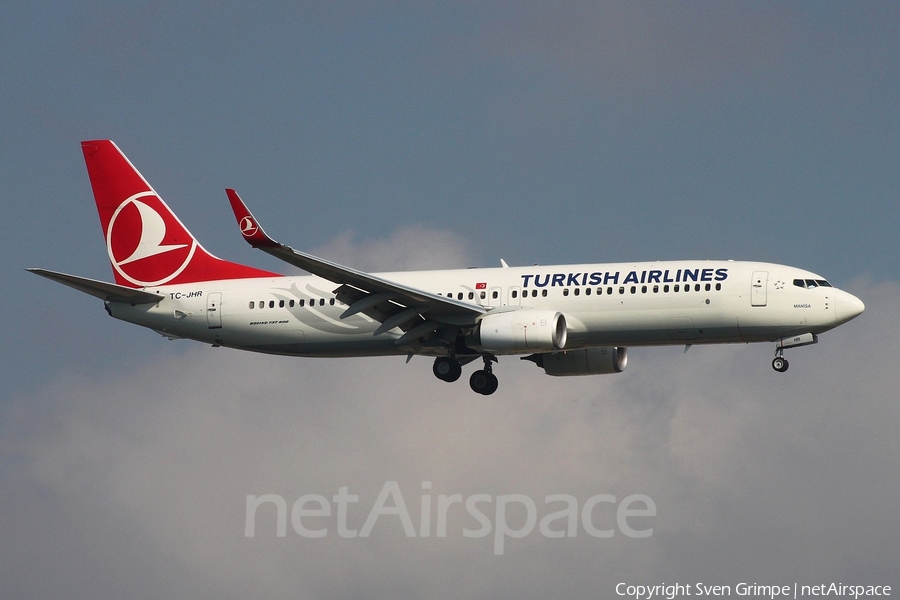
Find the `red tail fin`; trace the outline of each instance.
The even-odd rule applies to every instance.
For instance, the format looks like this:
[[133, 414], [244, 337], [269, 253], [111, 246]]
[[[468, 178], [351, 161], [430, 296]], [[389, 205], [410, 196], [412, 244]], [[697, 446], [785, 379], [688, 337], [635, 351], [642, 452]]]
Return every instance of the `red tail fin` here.
[[124, 286], [139, 288], [161, 285], [239, 278], [277, 277], [277, 274], [222, 260], [208, 253], [191, 234], [115, 144], [109, 140], [82, 141], [84, 156], [106, 241], [108, 253], [117, 283]]

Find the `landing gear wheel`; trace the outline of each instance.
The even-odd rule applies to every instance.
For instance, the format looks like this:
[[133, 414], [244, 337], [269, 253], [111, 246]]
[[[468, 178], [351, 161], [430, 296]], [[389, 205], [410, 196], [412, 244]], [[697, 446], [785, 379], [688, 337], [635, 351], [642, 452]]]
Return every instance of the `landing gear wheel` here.
[[475, 392], [484, 395], [491, 395], [498, 389], [498, 379], [490, 372], [486, 370], [479, 370], [472, 373], [469, 381], [471, 389]]
[[447, 357], [439, 357], [435, 359], [433, 366], [433, 372], [436, 377], [446, 382], [452, 382], [458, 380], [462, 372], [462, 368], [457, 360]]
[[773, 359], [772, 366], [775, 371], [783, 373], [788, 370], [789, 365], [788, 360], [780, 356]]
[[490, 395], [494, 393], [498, 388], [499, 383], [497, 377], [491, 373], [489, 373], [489, 384], [487, 388], [483, 393], [486, 395]]

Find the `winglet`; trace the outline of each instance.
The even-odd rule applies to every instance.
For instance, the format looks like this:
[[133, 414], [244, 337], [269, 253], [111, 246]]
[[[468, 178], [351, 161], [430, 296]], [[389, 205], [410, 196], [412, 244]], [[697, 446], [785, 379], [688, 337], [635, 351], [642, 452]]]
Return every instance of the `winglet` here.
[[280, 245], [267, 235], [234, 189], [228, 188], [226, 192], [242, 235], [247, 242], [252, 246], [257, 248], [262, 247], [275, 247]]

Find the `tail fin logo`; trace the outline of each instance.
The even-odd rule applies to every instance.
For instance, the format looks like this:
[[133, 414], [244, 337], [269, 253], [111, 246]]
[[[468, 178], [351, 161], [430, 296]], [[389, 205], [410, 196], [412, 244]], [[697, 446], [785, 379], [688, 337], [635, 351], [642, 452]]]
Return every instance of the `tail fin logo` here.
[[240, 230], [242, 234], [245, 238], [250, 238], [258, 232], [259, 228], [252, 216], [246, 216], [241, 219], [240, 224]]
[[197, 242], [171, 213], [154, 192], [149, 191], [136, 194], [122, 202], [114, 212], [109, 222], [107, 233], [107, 247], [110, 260], [116, 272], [128, 281], [138, 286], [146, 287], [164, 284], [178, 276], [189, 264], [197, 247]]

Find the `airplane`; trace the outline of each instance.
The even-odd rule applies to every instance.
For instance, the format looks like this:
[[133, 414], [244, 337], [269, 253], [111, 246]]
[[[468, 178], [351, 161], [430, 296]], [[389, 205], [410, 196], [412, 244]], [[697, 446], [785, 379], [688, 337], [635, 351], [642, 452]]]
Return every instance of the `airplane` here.
[[799, 268], [762, 262], [700, 260], [510, 267], [501, 259], [501, 267], [378, 273], [368, 273], [299, 251], [270, 238], [233, 188], [225, 190], [241, 234], [249, 244], [310, 274], [291, 277], [214, 257], [198, 242], [112, 140], [82, 141], [82, 148], [114, 275], [115, 284], [38, 268], [29, 271], [99, 298], [110, 316], [151, 329], [171, 339], [185, 338], [225, 347], [278, 355], [313, 357], [413, 356], [433, 357], [433, 375], [446, 382], [459, 380], [464, 366], [480, 359], [484, 365], [469, 376], [470, 388], [486, 396], [499, 388], [492, 366], [500, 356], [520, 356], [555, 377], [620, 373], [626, 368], [629, 347], [675, 345], [709, 344], [775, 342], [774, 370], [782, 373], [789, 368], [783, 350], [817, 343], [819, 335], [862, 314], [864, 302], [818, 275]]

